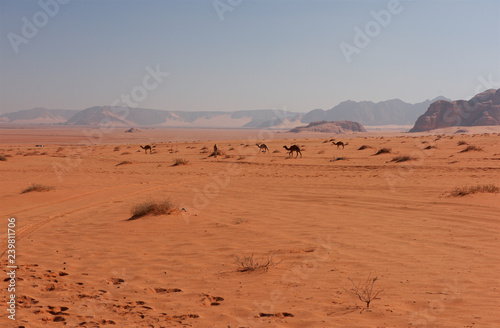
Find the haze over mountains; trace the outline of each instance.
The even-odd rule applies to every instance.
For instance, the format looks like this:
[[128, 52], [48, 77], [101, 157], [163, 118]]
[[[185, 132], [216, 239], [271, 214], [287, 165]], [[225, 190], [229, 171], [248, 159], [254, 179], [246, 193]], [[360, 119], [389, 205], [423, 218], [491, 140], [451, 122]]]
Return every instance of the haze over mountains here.
[[351, 100], [343, 102], [329, 110], [316, 109], [307, 113], [291, 112], [270, 109], [237, 111], [226, 112], [222, 111], [168, 111], [153, 109], [101, 106], [97, 106], [78, 111], [73, 110], [36, 108], [0, 115], [0, 123], [23, 124], [60, 124], [94, 126], [105, 124], [116, 126], [130, 127], [149, 126], [182, 127], [217, 128], [290, 128], [318, 121], [356, 121], [366, 126], [375, 125], [412, 125], [420, 115], [426, 111], [430, 104], [445, 97], [439, 97], [432, 100], [427, 100], [421, 103], [411, 104], [398, 99], [389, 100], [376, 103], [369, 101], [356, 102]]

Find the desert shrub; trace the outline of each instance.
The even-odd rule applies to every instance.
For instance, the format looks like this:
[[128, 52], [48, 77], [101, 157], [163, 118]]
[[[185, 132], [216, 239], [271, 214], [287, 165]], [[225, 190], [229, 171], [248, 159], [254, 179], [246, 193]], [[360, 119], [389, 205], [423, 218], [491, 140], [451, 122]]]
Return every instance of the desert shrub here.
[[246, 159], [246, 156], [242, 155], [240, 155], [237, 160], [242, 160]]
[[120, 149], [120, 147], [116, 146], [118, 147], [115, 147], [113, 151], [119, 151]]
[[130, 161], [123, 161], [117, 164], [115, 165], [117, 166], [129, 164], [134, 164]]
[[396, 162], [396, 163], [409, 161], [414, 160], [416, 160], [416, 158], [406, 155], [399, 155], [401, 156], [397, 156], [393, 158], [392, 158], [391, 162]]
[[176, 158], [172, 161], [174, 162], [172, 166], [186, 165], [190, 162], [189, 161], [183, 158]]
[[384, 154], [389, 153], [391, 153], [391, 149], [389, 148], [382, 148], [378, 150], [374, 155]]
[[55, 187], [41, 184], [33, 184], [28, 187], [24, 189], [21, 193], [22, 194], [30, 192], [45, 192], [50, 191], [55, 189]]
[[171, 214], [175, 212], [175, 206], [171, 200], [167, 199], [162, 201], [152, 200], [148, 200], [144, 202], [136, 204], [132, 207], [131, 212], [132, 216], [127, 220], [134, 220], [144, 216], [151, 215], [167, 215]]
[[346, 291], [366, 304], [366, 308], [369, 308], [370, 304], [383, 290], [374, 290], [374, 284], [378, 279], [377, 277], [373, 278], [369, 275], [365, 282], [361, 282], [357, 284], [350, 278], [348, 278], [354, 287], [350, 289], [346, 289]]
[[121, 155], [129, 155], [132, 153], [128, 152], [125, 152], [121, 153]]
[[56, 152], [60, 152], [64, 150], [64, 148], [63, 147], [59, 147]]
[[458, 187], [453, 190], [449, 193], [449, 196], [456, 197], [460, 197], [465, 196], [469, 194], [482, 193], [496, 193], [500, 192], [500, 188], [495, 185], [491, 184], [487, 184], [485, 185], [468, 186], [462, 187]]
[[432, 145], [429, 145], [423, 149], [427, 150], [437, 148], [437, 147]]
[[470, 151], [480, 151], [484, 150], [480, 147], [472, 145], [471, 144], [463, 150], [459, 152], [462, 153]]
[[276, 265], [273, 260], [274, 255], [267, 255], [266, 258], [261, 261], [255, 259], [253, 254], [250, 256], [245, 256], [242, 258], [236, 256], [237, 272], [267, 271], [272, 267]]
[[0, 161], [7, 161], [7, 157], [5, 155], [1, 154], [0, 155]]
[[465, 141], [460, 141], [456, 144], [459, 146], [463, 145], [467, 145], [468, 143]]
[[363, 145], [357, 149], [359, 150], [363, 150], [369, 148], [373, 148], [373, 147], [366, 145]]

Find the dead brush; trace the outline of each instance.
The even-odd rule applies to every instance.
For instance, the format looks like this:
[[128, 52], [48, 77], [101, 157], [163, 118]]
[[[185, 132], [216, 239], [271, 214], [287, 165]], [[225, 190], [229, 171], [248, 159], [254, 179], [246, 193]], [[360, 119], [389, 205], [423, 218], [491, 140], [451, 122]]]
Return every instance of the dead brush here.
[[382, 148], [378, 150], [374, 155], [385, 154], [391, 153], [391, 148]]
[[374, 287], [375, 282], [378, 280], [378, 277], [372, 278], [370, 274], [366, 280], [357, 284], [350, 278], [348, 278], [354, 287], [349, 289], [345, 289], [348, 293], [366, 304], [366, 308], [368, 309], [372, 301], [377, 298], [377, 297], [383, 290], [375, 290]]
[[472, 145], [471, 144], [463, 150], [459, 152], [462, 153], [470, 151], [480, 151], [484, 150], [480, 147]]
[[185, 165], [189, 164], [189, 161], [183, 158], [177, 158], [173, 160], [173, 162], [172, 166], [176, 166]]
[[409, 161], [416, 160], [416, 158], [406, 155], [399, 155], [401, 156], [397, 156], [393, 158], [392, 158], [391, 162], [395, 162], [397, 163]]
[[235, 271], [242, 272], [268, 271], [271, 268], [277, 265], [277, 263], [274, 263], [274, 254], [267, 255], [265, 259], [259, 260], [255, 259], [253, 254], [249, 256], [240, 257], [238, 256], [235, 257], [235, 261], [237, 265], [237, 270]]
[[151, 199], [134, 205], [131, 210], [132, 215], [127, 221], [135, 220], [142, 217], [149, 215], [167, 215], [172, 214], [176, 212], [176, 207], [174, 203], [169, 199], [165, 199], [161, 201]]
[[33, 184], [28, 187], [24, 189], [21, 193], [22, 194], [32, 192], [45, 192], [50, 191], [55, 189], [55, 187], [41, 184]]
[[470, 194], [481, 193], [496, 193], [500, 192], [500, 188], [493, 184], [487, 184], [485, 185], [468, 186], [462, 187], [458, 187], [447, 194], [451, 197], [462, 197]]

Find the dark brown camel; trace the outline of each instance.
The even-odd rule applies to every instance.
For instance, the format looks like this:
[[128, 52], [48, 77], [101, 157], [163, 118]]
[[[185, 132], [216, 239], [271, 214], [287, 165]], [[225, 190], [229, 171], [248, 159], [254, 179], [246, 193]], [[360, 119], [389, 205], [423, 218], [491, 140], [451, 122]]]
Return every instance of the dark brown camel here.
[[258, 143], [256, 144], [259, 148], [259, 153], [262, 152], [266, 153], [266, 151], [269, 152], [269, 150], [267, 146], [268, 145], [262, 144], [259, 145]]
[[333, 142], [333, 144], [337, 146], [337, 150], [339, 147], [340, 146], [342, 146], [343, 150], [345, 145], [342, 141], [337, 141], [339, 142]]
[[300, 153], [300, 155], [302, 159], [302, 155], [300, 149], [297, 145], [293, 145], [289, 148], [286, 146], [282, 146], [289, 152], [289, 156], [293, 156], [293, 154], [294, 150], [297, 154], [296, 155], [296, 159]]
[[151, 151], [150, 152], [150, 155], [152, 150], [152, 149], [156, 147], [155, 145], [151, 146], [149, 145], [145, 145], [147, 146], [142, 147], [144, 146], [139, 146], [143, 149], [144, 149], [146, 154], [147, 154], [147, 150]]

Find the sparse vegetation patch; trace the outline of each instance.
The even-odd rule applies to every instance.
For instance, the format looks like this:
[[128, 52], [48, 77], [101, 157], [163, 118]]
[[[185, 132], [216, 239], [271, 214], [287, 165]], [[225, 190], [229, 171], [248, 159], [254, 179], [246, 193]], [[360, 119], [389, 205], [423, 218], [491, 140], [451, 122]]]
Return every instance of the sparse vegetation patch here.
[[129, 164], [134, 164], [130, 161], [123, 161], [117, 164], [115, 165], [117, 166]]
[[185, 165], [189, 164], [189, 161], [183, 158], [177, 158], [173, 160], [174, 162], [172, 166], [176, 166]]
[[7, 161], [7, 160], [6, 156], [5, 156], [1, 154], [0, 155], [0, 161]]
[[175, 206], [171, 200], [167, 199], [162, 201], [150, 200], [134, 205], [131, 210], [132, 215], [127, 221], [135, 220], [144, 216], [151, 215], [167, 215], [172, 214], [176, 211]]
[[374, 155], [384, 154], [391, 153], [391, 148], [382, 148], [378, 150]]
[[373, 147], [366, 145], [363, 145], [357, 149], [359, 150], [363, 150], [369, 148], [373, 148]]
[[500, 192], [500, 188], [495, 185], [491, 184], [488, 184], [484, 185], [468, 186], [462, 187], [458, 187], [453, 190], [449, 193], [449, 196], [456, 197], [462, 197], [470, 194], [481, 193], [496, 193]]
[[399, 155], [401, 156], [397, 156], [392, 159], [391, 162], [395, 162], [397, 163], [409, 161], [414, 160], [416, 160], [416, 158], [406, 155]]
[[480, 151], [484, 150], [480, 147], [472, 145], [471, 144], [463, 150], [459, 152], [462, 153], [470, 151]]
[[55, 189], [55, 187], [41, 184], [32, 184], [21, 192], [21, 194], [32, 192], [45, 192], [50, 191]]
[[266, 259], [258, 260], [254, 259], [254, 253], [250, 256], [245, 256], [242, 258], [236, 256], [237, 272], [267, 271], [272, 267], [276, 265], [273, 260], [274, 255], [267, 255]]

